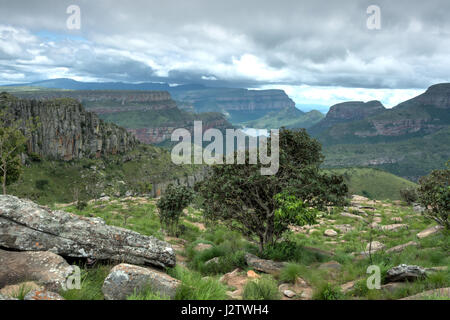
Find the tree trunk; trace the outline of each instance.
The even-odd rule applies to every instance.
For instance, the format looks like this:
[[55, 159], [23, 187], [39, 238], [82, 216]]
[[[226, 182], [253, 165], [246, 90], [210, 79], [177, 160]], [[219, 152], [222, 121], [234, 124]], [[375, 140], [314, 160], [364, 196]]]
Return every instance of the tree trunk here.
[[3, 165], [3, 176], [2, 183], [3, 195], [6, 195], [6, 174], [7, 172], [5, 160], [2, 165]]

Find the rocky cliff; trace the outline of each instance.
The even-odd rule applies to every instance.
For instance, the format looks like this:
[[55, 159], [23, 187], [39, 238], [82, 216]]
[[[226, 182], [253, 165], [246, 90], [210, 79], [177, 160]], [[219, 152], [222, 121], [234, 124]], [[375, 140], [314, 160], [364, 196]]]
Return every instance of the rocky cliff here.
[[20, 99], [3, 92], [0, 96], [0, 106], [9, 109], [14, 114], [16, 118], [25, 120], [38, 119], [39, 126], [31, 135], [28, 145], [28, 152], [35, 153], [48, 158], [60, 160], [66, 160], [79, 159], [85, 157], [98, 157], [126, 152], [134, 148], [138, 143], [135, 137], [124, 129], [112, 124], [100, 120], [96, 114], [86, 111], [79, 101], [66, 98], [35, 100]]

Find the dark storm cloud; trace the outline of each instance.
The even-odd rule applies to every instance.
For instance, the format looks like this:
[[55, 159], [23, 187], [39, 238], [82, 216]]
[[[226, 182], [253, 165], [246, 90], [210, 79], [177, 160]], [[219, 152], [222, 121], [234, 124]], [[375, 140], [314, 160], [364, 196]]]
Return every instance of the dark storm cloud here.
[[[1, 1], [0, 2], [0, 82], [29, 81], [52, 77], [125, 81], [164, 81], [172, 83], [196, 82], [253, 87], [270, 84], [380, 88], [423, 88], [433, 83], [447, 81], [450, 73], [450, 43], [449, 39], [450, 21], [446, 16], [450, 6], [448, 0], [422, 1], [259, 1], [251, 0], [217, 1], [213, 0], [167, 1], [76, 1]], [[81, 31], [71, 31], [66, 29], [66, 8], [72, 4], [80, 5], [82, 17]], [[373, 4], [381, 7], [382, 30], [367, 30], [367, 7]], [[38, 34], [43, 31], [64, 36], [69, 39], [46, 40]]]

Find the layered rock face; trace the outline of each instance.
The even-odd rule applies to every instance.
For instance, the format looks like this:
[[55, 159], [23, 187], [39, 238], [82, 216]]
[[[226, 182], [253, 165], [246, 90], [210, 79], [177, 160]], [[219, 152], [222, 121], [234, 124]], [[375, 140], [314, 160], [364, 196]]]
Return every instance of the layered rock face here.
[[12, 111], [17, 119], [28, 120], [37, 119], [38, 129], [32, 133], [28, 143], [28, 151], [46, 157], [58, 160], [66, 160], [79, 159], [85, 157], [99, 157], [111, 154], [124, 153], [134, 148], [138, 142], [135, 137], [124, 129], [112, 124], [100, 120], [96, 114], [86, 111], [78, 101], [72, 99], [34, 100], [19, 99], [4, 93], [0, 95], [0, 105]]
[[385, 108], [380, 101], [370, 101], [366, 103], [359, 101], [351, 101], [337, 104], [332, 106], [326, 116], [325, 121], [347, 121], [360, 120], [372, 115], [376, 114], [385, 110]]
[[441, 109], [450, 109], [450, 83], [444, 83], [440, 84], [437, 84], [429, 87], [426, 92], [414, 98], [400, 104], [395, 108], [401, 108], [415, 106], [424, 106], [433, 107]]
[[196, 111], [200, 112], [209, 111], [244, 111], [267, 110], [271, 111], [276, 110], [280, 110], [289, 107], [295, 108], [295, 103], [287, 95], [283, 90], [252, 90], [242, 89], [220, 88], [207, 88], [209, 89], [185, 91], [173, 91], [172, 95], [178, 100], [193, 104]]
[[86, 218], [62, 211], [51, 211], [28, 200], [22, 200], [16, 197], [8, 196], [0, 196], [0, 247], [20, 251], [49, 251], [65, 257], [80, 258], [85, 258], [123, 262], [140, 265], [151, 265], [159, 267], [175, 267], [175, 254], [171, 246], [166, 242], [125, 229], [106, 225], [102, 219], [96, 218]]

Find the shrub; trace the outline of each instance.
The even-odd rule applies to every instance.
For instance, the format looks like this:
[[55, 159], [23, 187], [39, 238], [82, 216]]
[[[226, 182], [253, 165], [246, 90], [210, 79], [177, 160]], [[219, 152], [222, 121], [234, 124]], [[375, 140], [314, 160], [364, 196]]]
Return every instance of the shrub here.
[[287, 240], [269, 245], [265, 247], [263, 252], [261, 255], [262, 258], [271, 260], [280, 261], [289, 261], [300, 262], [303, 264], [308, 265], [315, 262], [321, 262], [326, 261], [327, 257], [317, 252], [314, 252], [307, 250], [302, 246], [295, 242], [291, 240], [287, 239]]
[[280, 280], [284, 282], [288, 282], [295, 283], [296, 279], [299, 277], [303, 269], [304, 268], [300, 265], [295, 263], [288, 263], [281, 271], [280, 276]]
[[318, 290], [314, 293], [313, 299], [318, 300], [339, 300], [344, 298], [344, 294], [342, 292], [340, 287], [327, 283], [327, 284], [320, 286]]
[[424, 214], [426, 217], [435, 221], [439, 224], [449, 229], [450, 225], [448, 220], [448, 216], [450, 211], [450, 167], [449, 169], [439, 170], [435, 170], [429, 175], [418, 180], [420, 185], [418, 190], [419, 198], [419, 202], [426, 208]]
[[37, 180], [35, 183], [35, 185], [37, 189], [42, 191], [46, 189], [45, 188], [49, 183], [49, 181], [47, 180]]
[[277, 282], [270, 276], [265, 275], [258, 279], [254, 280], [247, 283], [244, 288], [243, 295], [243, 299], [248, 300], [276, 300], [280, 299], [280, 294], [278, 290]]
[[176, 236], [177, 234], [179, 219], [182, 214], [183, 209], [189, 205], [193, 198], [193, 192], [190, 188], [183, 186], [175, 186], [170, 184], [161, 198], [157, 202], [161, 224], [166, 231], [172, 236]]
[[81, 211], [85, 209], [88, 205], [86, 201], [83, 201], [79, 200], [78, 202], [77, 200], [76, 208]]
[[416, 189], [412, 188], [407, 188], [405, 189], [401, 189], [400, 192], [401, 199], [407, 203], [407, 204], [411, 204], [417, 202], [418, 198]]

